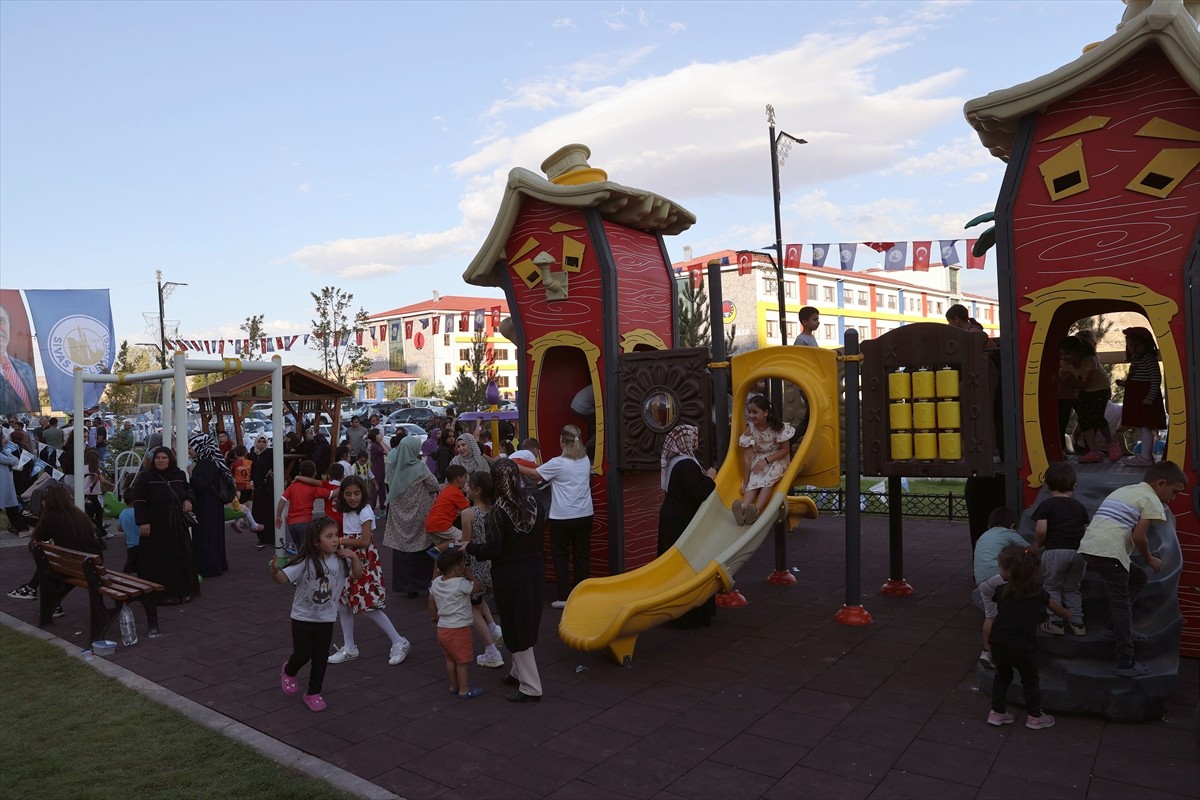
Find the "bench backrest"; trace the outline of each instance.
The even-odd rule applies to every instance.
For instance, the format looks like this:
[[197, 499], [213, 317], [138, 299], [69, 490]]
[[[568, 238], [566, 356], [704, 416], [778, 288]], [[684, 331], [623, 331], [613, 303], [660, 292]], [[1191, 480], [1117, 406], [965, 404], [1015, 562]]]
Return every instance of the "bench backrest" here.
[[92, 561], [94, 566], [101, 568], [99, 555], [71, 549], [44, 542], [35, 542], [33, 546], [41, 551], [45, 556], [51, 570], [59, 574], [81, 580], [86, 580], [84, 569], [85, 562]]

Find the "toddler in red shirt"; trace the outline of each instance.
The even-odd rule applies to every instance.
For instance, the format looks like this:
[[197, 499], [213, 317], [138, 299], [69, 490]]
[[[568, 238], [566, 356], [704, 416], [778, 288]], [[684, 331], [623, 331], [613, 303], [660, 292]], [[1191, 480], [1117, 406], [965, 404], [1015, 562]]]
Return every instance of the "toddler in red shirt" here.
[[425, 532], [435, 541], [429, 552], [434, 559], [452, 542], [459, 542], [462, 537], [462, 531], [453, 525], [460, 512], [470, 506], [464, 491], [467, 480], [467, 472], [461, 465], [451, 464], [445, 471], [446, 484], [435, 500], [425, 520]]

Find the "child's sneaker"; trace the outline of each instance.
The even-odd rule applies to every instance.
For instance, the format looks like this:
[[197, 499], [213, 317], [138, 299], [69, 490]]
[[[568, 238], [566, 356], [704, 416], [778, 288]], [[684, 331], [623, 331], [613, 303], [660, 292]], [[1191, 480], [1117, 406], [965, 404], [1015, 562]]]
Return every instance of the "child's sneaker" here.
[[1069, 628], [1072, 634], [1078, 636], [1082, 636], [1086, 635], [1086, 627], [1084, 623], [1080, 622], [1069, 622]]
[[981, 665], [988, 669], [994, 669], [995, 666], [992, 655], [988, 650], [982, 650], [978, 660]]
[[1114, 440], [1109, 442], [1107, 453], [1111, 462], [1118, 462], [1122, 457], [1122, 451], [1118, 443]]
[[1025, 724], [1026, 728], [1037, 730], [1055, 726], [1055, 719], [1050, 715], [1043, 712], [1040, 716], [1027, 716]]
[[392, 645], [390, 650], [388, 662], [389, 665], [397, 665], [403, 662], [410, 651], [411, 645], [409, 641], [402, 636], [399, 641]]
[[24, 584], [7, 593], [8, 597], [21, 600], [37, 600], [37, 588]]
[[344, 663], [345, 661], [357, 659], [359, 655], [357, 648], [350, 650], [345, 647], [341, 647], [332, 655], [328, 659], [328, 664], [333, 664]]
[[1100, 463], [1104, 462], [1104, 458], [1098, 451], [1092, 450], [1078, 457], [1078, 463], [1083, 464], [1091, 464]]
[[1065, 634], [1065, 626], [1061, 621], [1045, 619], [1038, 628], [1044, 633], [1056, 636], [1061, 636]]
[[484, 653], [478, 656], [476, 660], [477, 664], [482, 667], [497, 668], [504, 666], [504, 659], [497, 649], [493, 646], [489, 646]]
[[298, 691], [298, 683], [295, 677], [287, 675], [285, 670], [287, 662], [283, 662], [285, 663], [281, 666], [280, 679], [281, 690], [288, 695], [295, 695]]
[[310, 711], [316, 712], [320, 712], [326, 709], [326, 703], [320, 694], [307, 694], [303, 696], [303, 701]]
[[990, 709], [987, 719], [987, 724], [995, 726], [1001, 726], [1011, 724], [1015, 721], [1014, 715], [1010, 713], [999, 713]]
[[743, 504], [740, 498], [734, 500], [731, 506], [731, 510], [735, 521], [738, 526], [743, 526], [746, 524]]
[[1148, 666], [1135, 661], [1132, 661], [1125, 664], [1118, 663], [1115, 671], [1117, 675], [1125, 677], [1136, 677], [1149, 674], [1151, 670]]

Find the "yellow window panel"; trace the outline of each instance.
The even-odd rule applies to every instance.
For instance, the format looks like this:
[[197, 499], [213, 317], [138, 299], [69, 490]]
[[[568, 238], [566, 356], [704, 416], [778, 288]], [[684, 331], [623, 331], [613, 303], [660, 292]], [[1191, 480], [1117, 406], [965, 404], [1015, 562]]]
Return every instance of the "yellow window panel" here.
[[512, 265], [512, 270], [523, 280], [527, 287], [531, 289], [535, 287], [540, 283], [542, 279], [540, 270], [533, 260], [527, 258]]
[[584, 243], [573, 239], [567, 236], [563, 236], [563, 251], [562, 262], [564, 271], [577, 273], [581, 271], [583, 256], [586, 249]]
[[1082, 140], [1078, 140], [1038, 165], [1051, 199], [1057, 201], [1086, 191], [1090, 188], [1083, 155]]
[[518, 250], [509, 257], [509, 261], [515, 261], [521, 258], [539, 245], [537, 238], [529, 237]]
[[1155, 116], [1134, 134], [1141, 137], [1174, 139], [1195, 142], [1200, 141], [1200, 130], [1193, 129]]
[[1056, 139], [1101, 129], [1105, 127], [1111, 118], [1106, 116], [1099, 116], [1091, 115], [1058, 131], [1047, 136], [1040, 140], [1042, 142], [1050, 141]]
[[1159, 198], [1166, 198], [1191, 170], [1200, 164], [1200, 148], [1162, 149], [1133, 180], [1125, 188]]
[[550, 231], [553, 233], [563, 233], [573, 231], [583, 230], [583, 227], [571, 225], [563, 222], [556, 222], [551, 226]]

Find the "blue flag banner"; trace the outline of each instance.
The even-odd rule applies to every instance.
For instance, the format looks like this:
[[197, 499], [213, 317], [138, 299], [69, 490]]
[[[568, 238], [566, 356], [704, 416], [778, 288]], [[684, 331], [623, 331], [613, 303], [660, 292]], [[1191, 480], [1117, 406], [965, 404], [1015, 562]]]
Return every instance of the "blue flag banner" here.
[[[70, 411], [73, 407], [73, 372], [77, 366], [86, 374], [108, 374], [114, 359], [115, 349], [109, 290], [24, 290], [34, 325], [48, 389], [52, 411]], [[87, 383], [84, 387], [84, 408], [97, 405], [107, 385]]]
[[843, 243], [839, 245], [840, 261], [841, 270], [853, 271], [855, 265], [858, 243]]
[[908, 242], [897, 242], [887, 249], [885, 256], [885, 270], [891, 271], [902, 270], [906, 268]]
[[823, 244], [814, 244], [812, 247], [812, 262], [814, 266], [820, 267], [824, 267], [827, 259], [829, 248], [829, 243]]
[[474, 313], [474, 327], [475, 331], [484, 331], [484, 309], [477, 309]]
[[942, 264], [947, 267], [953, 264], [961, 264], [957, 249], [957, 240], [939, 240], [941, 250]]

